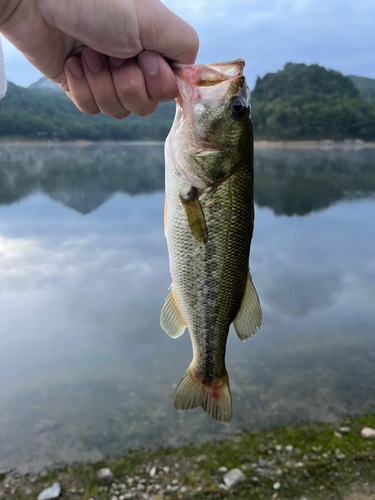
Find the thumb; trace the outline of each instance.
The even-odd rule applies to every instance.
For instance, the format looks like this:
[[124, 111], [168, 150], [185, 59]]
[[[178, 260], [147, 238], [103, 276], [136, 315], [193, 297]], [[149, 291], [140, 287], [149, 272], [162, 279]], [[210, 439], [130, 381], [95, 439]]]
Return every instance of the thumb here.
[[158, 52], [168, 59], [184, 64], [194, 64], [199, 48], [199, 39], [197, 33], [194, 28], [170, 10], [158, 0], [141, 0], [136, 3], [137, 7], [138, 25], [140, 41], [144, 49]]

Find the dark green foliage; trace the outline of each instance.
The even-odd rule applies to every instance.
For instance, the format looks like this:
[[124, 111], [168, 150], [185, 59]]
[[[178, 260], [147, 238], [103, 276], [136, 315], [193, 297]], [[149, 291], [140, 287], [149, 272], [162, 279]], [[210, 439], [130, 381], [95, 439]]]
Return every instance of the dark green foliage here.
[[132, 115], [126, 119], [119, 121], [102, 114], [91, 116], [85, 115], [80, 112], [64, 93], [45, 88], [21, 88], [9, 82], [7, 94], [0, 103], [0, 137], [35, 139], [47, 139], [72, 140], [76, 139], [93, 140], [164, 140], [168, 133], [173, 119], [175, 106], [173, 102], [160, 105], [157, 111], [147, 118], [142, 118]]
[[362, 96], [367, 100], [375, 102], [375, 79], [365, 78], [367, 77], [361, 77], [350, 75], [348, 75], [348, 77], [360, 91]]
[[354, 139], [375, 140], [375, 105], [366, 101], [349, 77], [345, 77], [341, 73], [326, 69], [318, 65], [311, 65], [287, 63], [282, 71], [265, 75], [262, 79], [258, 78], [252, 96], [253, 115], [256, 139], [287, 140], [310, 139], [329, 139], [340, 140], [348, 138]]

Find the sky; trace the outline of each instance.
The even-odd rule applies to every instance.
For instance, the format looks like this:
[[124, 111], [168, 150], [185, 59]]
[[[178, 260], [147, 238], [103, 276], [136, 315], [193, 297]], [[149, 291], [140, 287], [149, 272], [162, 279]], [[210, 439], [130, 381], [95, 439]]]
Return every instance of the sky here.
[[[235, 59], [241, 57], [246, 59], [247, 64], [245, 73], [252, 88], [257, 77], [282, 69], [286, 62], [304, 63], [309, 64], [316, 63], [343, 73], [375, 78], [375, 0], [215, 0], [214, 4], [211, 0], [163, 0], [168, 7], [192, 25], [198, 32], [200, 39], [200, 49], [197, 61], [205, 63]], [[19, 85], [27, 86], [40, 78], [41, 74], [6, 40], [2, 38], [5, 60], [7, 79]]]

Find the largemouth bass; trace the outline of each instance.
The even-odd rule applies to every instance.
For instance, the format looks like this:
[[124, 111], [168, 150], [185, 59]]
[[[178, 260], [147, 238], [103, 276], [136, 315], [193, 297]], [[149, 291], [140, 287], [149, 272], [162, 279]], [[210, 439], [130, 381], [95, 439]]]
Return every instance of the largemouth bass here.
[[254, 335], [261, 323], [261, 310], [257, 293], [253, 285], [249, 269], [249, 254], [254, 222], [253, 187], [253, 134], [250, 113], [250, 93], [243, 74], [244, 60], [207, 65], [173, 65], [180, 95], [176, 100], [176, 115], [165, 145], [166, 179], [165, 231], [168, 247], [172, 280], [171, 291], [167, 298], [161, 313], [161, 327], [173, 338], [179, 337], [188, 326], [193, 348], [193, 360], [175, 392], [174, 405], [176, 409], [187, 410], [200, 406], [216, 420], [230, 422], [232, 415], [232, 404], [228, 377], [225, 365], [225, 355], [228, 332], [232, 322], [240, 340], [245, 341]]

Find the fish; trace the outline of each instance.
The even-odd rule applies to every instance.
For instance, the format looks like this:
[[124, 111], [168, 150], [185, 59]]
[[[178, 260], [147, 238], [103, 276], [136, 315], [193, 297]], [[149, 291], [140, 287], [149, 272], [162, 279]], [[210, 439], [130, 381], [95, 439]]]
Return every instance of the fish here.
[[164, 220], [172, 281], [171, 288], [161, 312], [160, 326], [173, 338], [179, 338], [188, 327], [192, 344], [193, 360], [174, 393], [174, 409], [185, 410], [201, 407], [214, 419], [221, 422], [230, 422], [232, 417], [232, 402], [225, 357], [227, 339], [231, 323], [242, 342], [252, 337], [261, 325], [262, 313], [258, 296], [252, 281], [249, 266], [249, 255], [254, 223], [253, 180], [253, 129], [251, 117], [250, 93], [243, 71], [245, 60], [237, 60], [206, 65], [200, 64], [186, 65], [174, 63], [172, 67], [180, 94], [176, 100], [175, 118], [165, 144], [165, 209]]

